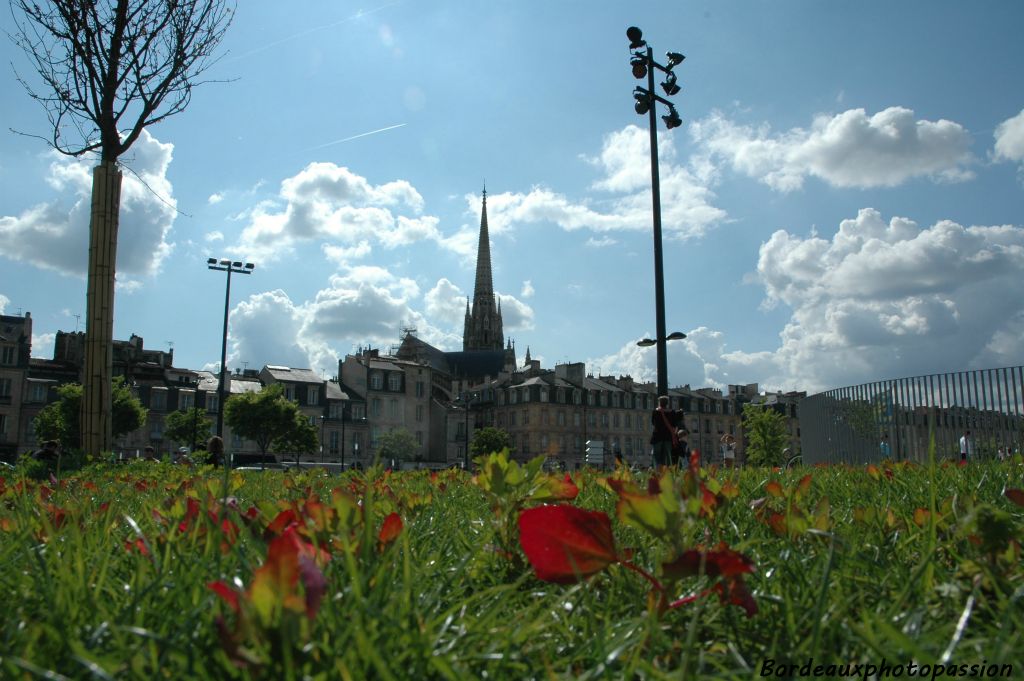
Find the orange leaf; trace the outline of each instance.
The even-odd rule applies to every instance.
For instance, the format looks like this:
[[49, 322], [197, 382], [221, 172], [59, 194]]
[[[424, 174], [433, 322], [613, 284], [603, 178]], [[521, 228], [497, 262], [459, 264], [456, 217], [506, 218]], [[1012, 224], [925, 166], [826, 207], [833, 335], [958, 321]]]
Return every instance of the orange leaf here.
[[769, 481], [765, 487], [765, 491], [770, 495], [777, 498], [783, 496], [783, 489], [781, 485], [776, 481]]
[[383, 523], [378, 536], [378, 541], [383, 545], [389, 544], [397, 538], [401, 533], [404, 527], [402, 519], [398, 513], [394, 512], [387, 516]]

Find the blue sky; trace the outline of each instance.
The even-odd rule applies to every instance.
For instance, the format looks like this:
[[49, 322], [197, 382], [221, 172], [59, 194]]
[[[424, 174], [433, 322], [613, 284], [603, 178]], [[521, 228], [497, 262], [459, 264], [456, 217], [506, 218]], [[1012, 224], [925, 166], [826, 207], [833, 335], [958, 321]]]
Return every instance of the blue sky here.
[[[1024, 40], [1024, 5], [1017, 2], [547, 2], [468, 2], [247, 2], [239, 8], [219, 62], [186, 111], [153, 128], [126, 154], [114, 336], [142, 335], [148, 348], [173, 345], [178, 366], [213, 369], [219, 361], [225, 275], [206, 270], [209, 255], [256, 262], [253, 276], [233, 278], [229, 367], [284, 364], [336, 374], [338, 358], [365, 344], [389, 348], [405, 325], [444, 349], [460, 349], [465, 297], [471, 295], [481, 190], [486, 181], [495, 287], [501, 298], [506, 334], [545, 365], [584, 360], [593, 371], [654, 379], [655, 353], [634, 344], [654, 331], [649, 151], [646, 118], [634, 114], [626, 27], [637, 25], [656, 51], [684, 53], [675, 102], [685, 124], [659, 134], [665, 243], [667, 326], [690, 336], [669, 346], [669, 383], [699, 386], [757, 382], [767, 388], [817, 390], [882, 378], [1024, 363]], [[12, 133], [48, 134], [43, 110], [26, 96], [9, 67], [0, 72], [0, 307], [6, 315], [32, 311], [35, 356], [51, 356], [55, 331], [74, 330], [84, 309], [90, 159], [57, 157], [38, 139]], [[1, 61], [30, 76], [10, 41], [0, 41]]]

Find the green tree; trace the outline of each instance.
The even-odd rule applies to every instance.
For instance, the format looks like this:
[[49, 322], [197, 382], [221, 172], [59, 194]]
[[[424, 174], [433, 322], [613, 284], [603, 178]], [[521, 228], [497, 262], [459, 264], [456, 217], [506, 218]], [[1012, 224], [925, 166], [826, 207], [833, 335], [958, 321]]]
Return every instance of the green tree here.
[[495, 427], [486, 427], [476, 431], [473, 436], [470, 446], [470, 451], [473, 458], [489, 455], [493, 453], [497, 453], [511, 447], [511, 436], [505, 431]]
[[95, 2], [12, 0], [11, 9], [14, 23], [7, 33], [24, 52], [39, 78], [37, 87], [18, 74], [29, 96], [43, 106], [52, 130], [50, 136], [37, 135], [60, 153], [76, 157], [98, 152], [100, 164], [93, 171], [87, 287], [85, 369], [86, 383], [81, 401], [83, 412], [81, 441], [90, 455], [110, 450], [117, 426], [111, 422], [113, 397], [110, 392], [116, 254], [122, 176], [118, 162], [148, 127], [185, 110], [203, 73], [216, 61], [215, 53], [234, 15], [234, 4], [223, 0], [114, 0]]
[[[57, 388], [58, 400], [46, 406], [35, 418], [34, 425], [37, 437], [42, 440], [58, 440], [66, 451], [81, 449], [81, 436], [80, 419], [83, 388], [81, 384], [69, 383]], [[138, 399], [134, 396], [122, 377], [116, 377], [112, 383], [112, 435], [116, 438], [140, 428], [146, 421], [147, 411]]]
[[274, 452], [295, 454], [296, 465], [303, 454], [311, 454], [317, 451], [320, 445], [319, 435], [316, 427], [301, 413], [297, 409], [291, 428], [273, 441]]
[[197, 444], [202, 443], [209, 437], [212, 426], [212, 421], [207, 415], [206, 411], [201, 408], [195, 408], [183, 411], [174, 411], [166, 416], [164, 424], [164, 437], [185, 446], [192, 447]]
[[771, 407], [749, 404], [743, 406], [743, 427], [746, 444], [746, 459], [748, 463], [760, 466], [775, 466], [784, 464], [784, 451], [789, 440], [785, 417]]
[[413, 435], [404, 428], [398, 428], [387, 432], [380, 437], [377, 452], [377, 456], [380, 461], [401, 460], [411, 461], [416, 459], [419, 448]]
[[255, 442], [261, 451], [261, 462], [274, 442], [289, 438], [296, 425], [296, 418], [302, 417], [295, 403], [284, 397], [282, 386], [274, 384], [258, 392], [249, 392], [233, 396], [224, 405], [224, 420], [236, 435]]

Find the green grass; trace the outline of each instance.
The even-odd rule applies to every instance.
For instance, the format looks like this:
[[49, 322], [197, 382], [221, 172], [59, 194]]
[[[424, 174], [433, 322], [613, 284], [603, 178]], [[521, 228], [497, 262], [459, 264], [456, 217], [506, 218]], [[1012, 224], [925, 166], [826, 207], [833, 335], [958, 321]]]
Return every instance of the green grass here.
[[[218, 634], [217, 617], [230, 629], [236, 616], [206, 585], [215, 580], [247, 586], [268, 555], [262, 530], [284, 502], [306, 499], [308, 490], [329, 501], [332, 490], [359, 478], [273, 472], [231, 475], [239, 509], [257, 506], [263, 515], [248, 529], [231, 510], [242, 531], [236, 543], [223, 552], [217, 523], [204, 515], [210, 498], [220, 498], [224, 477], [212, 471], [194, 473], [168, 466], [93, 467], [71, 475], [47, 499], [38, 482], [6, 480], [0, 496], [0, 590], [5, 602], [0, 628], [0, 678], [102, 679], [339, 678], [345, 679], [718, 678], [755, 676], [768, 658], [779, 664], [889, 663], [1016, 664], [1024, 647], [1024, 576], [1018, 543], [1024, 538], [1024, 511], [1004, 496], [1005, 488], [1024, 488], [1024, 466], [1019, 462], [897, 468], [876, 478], [862, 468], [830, 467], [775, 472], [753, 468], [738, 472], [739, 497], [719, 510], [714, 522], [693, 523], [686, 545], [723, 541], [753, 559], [758, 570], [747, 578], [760, 610], [752, 617], [711, 597], [659, 615], [647, 608], [649, 584], [617, 564], [583, 583], [567, 586], [537, 582], [528, 566], [517, 568], [494, 550], [494, 517], [483, 492], [455, 473], [442, 491], [423, 473], [395, 473], [364, 499], [370, 519], [359, 550], [337, 550], [322, 568], [329, 587], [314, 620], [298, 614], [240, 639], [264, 664], [241, 669], [232, 663]], [[769, 479], [788, 489], [809, 472], [813, 485], [799, 507], [811, 510], [826, 495], [831, 509], [829, 530], [782, 537], [756, 516], [749, 503], [764, 496]], [[645, 535], [614, 520], [615, 497], [589, 472], [576, 477], [582, 491], [575, 504], [611, 514], [618, 545], [636, 550], [634, 562], [653, 570], [659, 550]], [[406, 528], [394, 543], [380, 550], [372, 541], [386, 510], [400, 510]], [[187, 533], [175, 530], [189, 493], [197, 497], [204, 512]], [[142, 536], [150, 556], [124, 547]], [[915, 523], [916, 509], [935, 509], [937, 514]], [[153, 511], [175, 521], [161, 525]]]

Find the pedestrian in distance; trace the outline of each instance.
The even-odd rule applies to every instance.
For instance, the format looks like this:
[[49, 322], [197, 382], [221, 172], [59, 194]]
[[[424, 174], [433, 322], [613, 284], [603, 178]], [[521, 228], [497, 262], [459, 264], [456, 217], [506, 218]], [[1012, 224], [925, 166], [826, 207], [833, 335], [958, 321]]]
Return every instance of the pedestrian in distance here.
[[208, 441], [206, 446], [208, 453], [208, 462], [216, 467], [224, 464], [224, 446], [223, 439], [218, 436], [212, 436]]
[[50, 440], [43, 443], [43, 447], [32, 454], [35, 459], [49, 463], [56, 463], [60, 457], [60, 444], [55, 440]]
[[732, 468], [735, 466], [736, 452], [735, 446], [736, 442], [735, 437], [730, 434], [724, 434], [720, 440], [723, 464], [726, 468]]
[[146, 446], [144, 449], [144, 455], [143, 460], [150, 462], [159, 462], [159, 459], [156, 455], [155, 450], [153, 446]]
[[969, 430], [965, 430], [963, 436], [959, 439], [960, 453], [960, 462], [966, 462], [969, 458], [973, 458], [973, 445]]
[[658, 407], [653, 410], [651, 417], [653, 431], [650, 442], [653, 448], [653, 459], [655, 467], [667, 466], [676, 464], [680, 455], [680, 444], [677, 425], [681, 420], [683, 416], [682, 410], [673, 410], [669, 408], [669, 396], [659, 396], [658, 401]]

